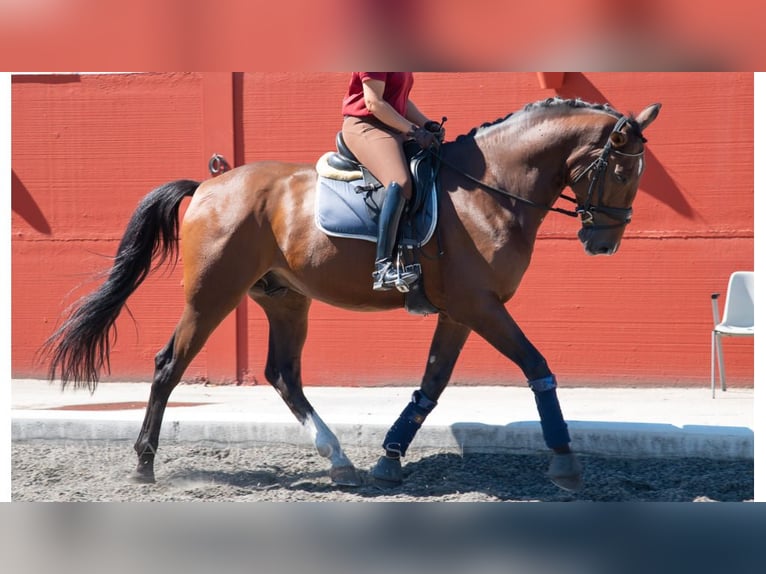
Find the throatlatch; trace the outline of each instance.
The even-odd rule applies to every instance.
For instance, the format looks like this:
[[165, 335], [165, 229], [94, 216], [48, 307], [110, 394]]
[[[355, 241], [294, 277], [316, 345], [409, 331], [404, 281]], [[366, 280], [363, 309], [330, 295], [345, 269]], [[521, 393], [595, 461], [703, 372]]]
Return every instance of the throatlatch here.
[[571, 441], [567, 426], [562, 414], [556, 392], [557, 383], [555, 376], [552, 374], [542, 378], [528, 381], [528, 385], [533, 391], [537, 408], [540, 418], [544, 441], [550, 449], [568, 445]]
[[438, 403], [427, 398], [419, 389], [413, 392], [411, 401], [405, 408], [387, 434], [384, 440], [383, 447], [386, 452], [386, 457], [397, 458], [404, 456], [411, 442], [427, 416]]

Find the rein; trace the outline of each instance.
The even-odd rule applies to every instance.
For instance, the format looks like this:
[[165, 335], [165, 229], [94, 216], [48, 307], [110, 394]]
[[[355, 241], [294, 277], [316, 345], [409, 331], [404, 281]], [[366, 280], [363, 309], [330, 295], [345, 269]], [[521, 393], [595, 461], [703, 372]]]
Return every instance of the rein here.
[[[576, 210], [569, 210], [552, 206], [545, 205], [514, 194], [504, 189], [492, 186], [467, 173], [453, 164], [447, 161], [439, 155], [430, 150], [429, 151], [437, 158], [439, 162], [476, 184], [486, 189], [511, 198], [527, 205], [544, 210], [557, 212], [572, 217], [576, 217], [581, 214]], [[577, 203], [577, 199], [561, 194], [560, 197], [568, 200]]]
[[[581, 205], [576, 198], [562, 193], [558, 196], [577, 205], [575, 210], [570, 210], [542, 204], [517, 195], [501, 188], [492, 186], [469, 174], [441, 157], [441, 155], [429, 150], [440, 162], [467, 179], [486, 189], [511, 198], [522, 203], [536, 208], [559, 213], [572, 217], [581, 217], [582, 225], [594, 229], [603, 229], [623, 226], [628, 224], [632, 217], [632, 208], [623, 208], [611, 207], [599, 204], [592, 204], [593, 193], [598, 183], [598, 200], [602, 199], [609, 154], [615, 154], [627, 157], [640, 157], [644, 155], [644, 151], [632, 154], [613, 149], [611, 138], [608, 138], [599, 157], [571, 182], [570, 186], [578, 183], [584, 176], [593, 171], [595, 175], [591, 180], [585, 203]], [[594, 224], [594, 212], [603, 214], [619, 222], [608, 225]], [[613, 128], [612, 133], [619, 132], [628, 121], [627, 117], [621, 116]]]

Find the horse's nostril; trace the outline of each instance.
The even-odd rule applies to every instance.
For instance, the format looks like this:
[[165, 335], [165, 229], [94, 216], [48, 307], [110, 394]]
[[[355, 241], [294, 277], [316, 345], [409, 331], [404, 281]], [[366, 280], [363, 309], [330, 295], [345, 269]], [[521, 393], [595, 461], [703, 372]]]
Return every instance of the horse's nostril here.
[[592, 255], [611, 255], [615, 251], [614, 247], [608, 244], [599, 244], [592, 247], [589, 251]]

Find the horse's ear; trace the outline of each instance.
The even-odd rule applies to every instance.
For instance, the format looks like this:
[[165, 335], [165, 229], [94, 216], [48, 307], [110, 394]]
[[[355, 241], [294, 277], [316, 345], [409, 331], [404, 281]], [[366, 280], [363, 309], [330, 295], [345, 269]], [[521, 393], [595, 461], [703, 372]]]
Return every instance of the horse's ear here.
[[661, 107], [661, 103], [656, 103], [646, 107], [635, 119], [641, 128], [642, 131], [652, 123], [656, 118], [659, 112]]

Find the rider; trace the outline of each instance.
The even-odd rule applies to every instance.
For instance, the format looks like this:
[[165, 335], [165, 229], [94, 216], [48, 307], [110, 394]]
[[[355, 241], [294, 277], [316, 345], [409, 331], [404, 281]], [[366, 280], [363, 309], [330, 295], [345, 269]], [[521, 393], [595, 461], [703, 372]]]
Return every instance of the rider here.
[[416, 273], [403, 273], [399, 275], [392, 261], [399, 222], [405, 205], [412, 195], [412, 181], [402, 145], [406, 139], [413, 139], [424, 149], [440, 143], [444, 136], [444, 129], [439, 123], [429, 120], [409, 98], [413, 83], [413, 74], [409, 72], [353, 72], [342, 106], [344, 118], [342, 129], [343, 138], [348, 148], [356, 157], [387, 189], [379, 217], [376, 260], [373, 281], [373, 290], [390, 290], [398, 279], [408, 284], [418, 279]]

